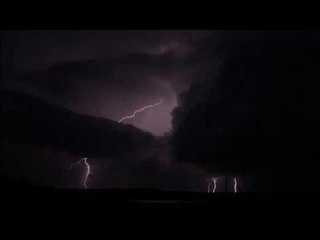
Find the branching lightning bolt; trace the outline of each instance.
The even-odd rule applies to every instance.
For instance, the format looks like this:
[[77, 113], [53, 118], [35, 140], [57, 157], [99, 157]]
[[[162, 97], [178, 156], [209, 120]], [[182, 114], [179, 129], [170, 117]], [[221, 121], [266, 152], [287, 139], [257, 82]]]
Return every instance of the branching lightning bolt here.
[[234, 178], [234, 192], [237, 193], [237, 187], [238, 183], [237, 182], [237, 178]]
[[87, 162], [87, 158], [83, 158], [77, 162], [70, 165], [70, 168], [72, 168], [77, 165], [81, 163], [81, 162], [85, 162], [84, 163], [86, 167], [86, 172], [85, 177], [83, 181], [83, 185], [86, 190], [87, 188], [87, 186], [88, 178], [91, 173], [91, 171], [89, 163]]
[[120, 123], [127, 119], [130, 119], [135, 117], [137, 113], [139, 113], [151, 108], [151, 109], [157, 106], [162, 104], [162, 99], [160, 99], [160, 101], [154, 104], [145, 106], [137, 110], [136, 109], [132, 115], [129, 115], [122, 118], [118, 121]]

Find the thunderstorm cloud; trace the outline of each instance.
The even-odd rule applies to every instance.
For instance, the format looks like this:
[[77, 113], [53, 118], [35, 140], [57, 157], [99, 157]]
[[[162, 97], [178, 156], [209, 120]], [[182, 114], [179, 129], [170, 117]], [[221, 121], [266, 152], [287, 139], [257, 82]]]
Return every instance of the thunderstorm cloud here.
[[[319, 95], [320, 39], [319, 33], [308, 32], [232, 31], [1, 31], [2, 52], [1, 97], [2, 129], [1, 134], [2, 167], [1, 174], [9, 177], [22, 178], [37, 184], [65, 187], [80, 187], [84, 169], [79, 166], [71, 171], [67, 166], [86, 156], [95, 174], [90, 175], [89, 186], [100, 188], [152, 188], [169, 190], [206, 191], [206, 178], [214, 176], [256, 176], [257, 186], [261, 189], [271, 189], [271, 178], [278, 179], [277, 184], [288, 188], [289, 179], [298, 176], [308, 182], [303, 189], [313, 189], [315, 181], [320, 129]], [[135, 118], [118, 123], [121, 118], [144, 106], [157, 103], [160, 99], [164, 100], [161, 105], [138, 114]]]

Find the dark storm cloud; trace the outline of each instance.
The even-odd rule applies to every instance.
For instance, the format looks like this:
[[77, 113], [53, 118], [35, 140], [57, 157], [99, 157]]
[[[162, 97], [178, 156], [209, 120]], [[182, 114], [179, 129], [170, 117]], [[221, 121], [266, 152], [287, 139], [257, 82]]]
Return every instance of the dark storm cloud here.
[[14, 32], [4, 32], [3, 44], [5, 52], [3, 60], [5, 65], [3, 86], [35, 95], [78, 112], [117, 120], [132, 112], [138, 107], [158, 101], [163, 98], [164, 102], [159, 111], [155, 111], [150, 114], [150, 120], [142, 119], [131, 124], [157, 134], [162, 134], [170, 129], [170, 112], [176, 104], [175, 94], [186, 88], [192, 80], [192, 72], [198, 68], [196, 51], [204, 39], [211, 34], [207, 31], [18, 31]]
[[[56, 64], [45, 70], [28, 72], [19, 78], [18, 82], [23, 83], [23, 89], [26, 90], [26, 84], [32, 87], [32, 92], [36, 95], [50, 101], [58, 103], [78, 112], [104, 117], [117, 120], [130, 113], [138, 107], [156, 102], [163, 98], [165, 104], [162, 106], [166, 113], [162, 111], [156, 112], [161, 117], [167, 116], [167, 129], [170, 122], [169, 116], [170, 108], [174, 107], [175, 101], [175, 93], [170, 82], [176, 71], [180, 69], [179, 65], [173, 54], [154, 55], [146, 53], [133, 53], [121, 58], [111, 59], [89, 60]], [[8, 83], [13, 85], [13, 80]]]
[[[2, 44], [5, 51], [5, 62], [7, 65], [13, 65], [16, 72], [21, 72], [47, 69], [53, 65], [74, 62], [91, 60], [110, 59], [109, 63], [115, 62], [128, 56], [129, 63], [137, 65], [142, 64], [163, 64], [167, 65], [170, 64], [170, 57], [168, 63], [164, 63], [162, 55], [166, 56], [168, 52], [174, 52], [182, 57], [193, 51], [193, 49], [201, 45], [201, 41], [210, 34], [206, 31], [13, 31], [11, 32], [4, 32]], [[160, 55], [161, 58], [152, 58], [152, 56]]]
[[197, 164], [213, 174], [249, 174], [261, 171], [285, 174], [292, 172], [297, 175], [305, 171], [313, 172], [313, 159], [317, 159], [318, 151], [314, 146], [318, 145], [320, 112], [318, 106], [320, 101], [318, 92], [320, 72], [320, 37], [318, 33], [298, 32], [243, 32], [238, 32], [223, 33], [218, 43], [212, 39], [211, 52], [207, 53], [207, 58], [210, 59], [209, 54], [222, 56], [223, 62], [217, 70], [212, 64], [212, 71], [207, 71], [184, 93], [179, 96], [179, 106], [173, 111], [173, 120], [174, 130], [172, 142], [175, 156], [178, 160]]
[[78, 86], [87, 82], [95, 86], [100, 86], [104, 84], [107, 87], [118, 87], [128, 92], [132, 91], [136, 88], [140, 88], [147, 85], [146, 92], [150, 87], [148, 82], [152, 82], [152, 78], [157, 78], [163, 81], [171, 81], [167, 78], [176, 71], [179, 71], [179, 63], [174, 55], [169, 53], [158, 55], [137, 52], [129, 54], [123, 57], [108, 59], [83, 60], [53, 64], [53, 65], [46, 69], [26, 72], [21, 76], [19, 81], [28, 82], [41, 88], [48, 93], [54, 95], [61, 95], [67, 97], [72, 94], [72, 90], [77, 88]]

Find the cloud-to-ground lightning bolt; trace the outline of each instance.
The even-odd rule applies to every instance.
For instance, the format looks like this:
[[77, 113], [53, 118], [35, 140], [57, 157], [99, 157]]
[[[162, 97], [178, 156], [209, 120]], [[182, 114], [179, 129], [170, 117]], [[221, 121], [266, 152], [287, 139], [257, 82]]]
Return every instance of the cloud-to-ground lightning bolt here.
[[135, 117], [137, 113], [139, 113], [151, 108], [151, 109], [161, 104], [162, 104], [162, 99], [160, 99], [160, 101], [154, 104], [145, 106], [137, 110], [136, 109], [132, 115], [129, 115], [122, 118], [118, 121], [120, 123], [127, 119], [130, 119]]
[[214, 193], [215, 193], [217, 185], [217, 178], [212, 178], [213, 184], [214, 182], [214, 187], [212, 191]]
[[70, 168], [72, 168], [77, 165], [81, 163], [81, 162], [85, 162], [84, 163], [86, 167], [86, 172], [85, 177], [83, 181], [83, 185], [86, 190], [87, 188], [87, 184], [88, 178], [91, 173], [91, 171], [89, 163], [87, 162], [87, 158], [82, 158], [82, 159], [75, 163], [71, 164]]
[[211, 184], [213, 183], [214, 184], [213, 188], [212, 193], [215, 193], [217, 185], [217, 178], [213, 178], [212, 176], [211, 180], [208, 185], [208, 193], [212, 192], [211, 191]]
[[237, 187], [238, 183], [237, 182], [237, 178], [234, 178], [234, 192], [237, 193]]

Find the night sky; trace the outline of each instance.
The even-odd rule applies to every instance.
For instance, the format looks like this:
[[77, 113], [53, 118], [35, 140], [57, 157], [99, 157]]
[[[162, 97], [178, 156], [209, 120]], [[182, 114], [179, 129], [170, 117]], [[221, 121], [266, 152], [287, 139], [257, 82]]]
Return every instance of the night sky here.
[[[320, 75], [320, 34], [311, 32], [275, 31], [158, 31], [119, 31], [103, 30], [97, 31], [1, 31], [1, 102], [4, 121], [1, 142], [2, 162], [1, 175], [10, 179], [17, 179], [36, 185], [69, 188], [82, 188], [86, 168], [83, 162], [70, 169], [69, 165], [87, 157], [91, 170], [88, 181], [88, 188], [140, 188], [180, 191], [206, 192], [210, 177], [219, 177], [217, 191], [225, 191], [225, 177], [229, 178], [228, 191], [232, 192], [232, 179], [237, 178], [239, 191], [272, 191], [275, 179], [285, 186], [299, 171], [310, 172], [305, 180], [314, 183], [313, 167], [318, 158], [319, 111], [318, 83]], [[137, 114], [134, 118], [118, 123], [120, 119], [145, 106], [155, 104], [161, 100], [161, 104]], [[308, 189], [315, 190], [313, 183]]]

